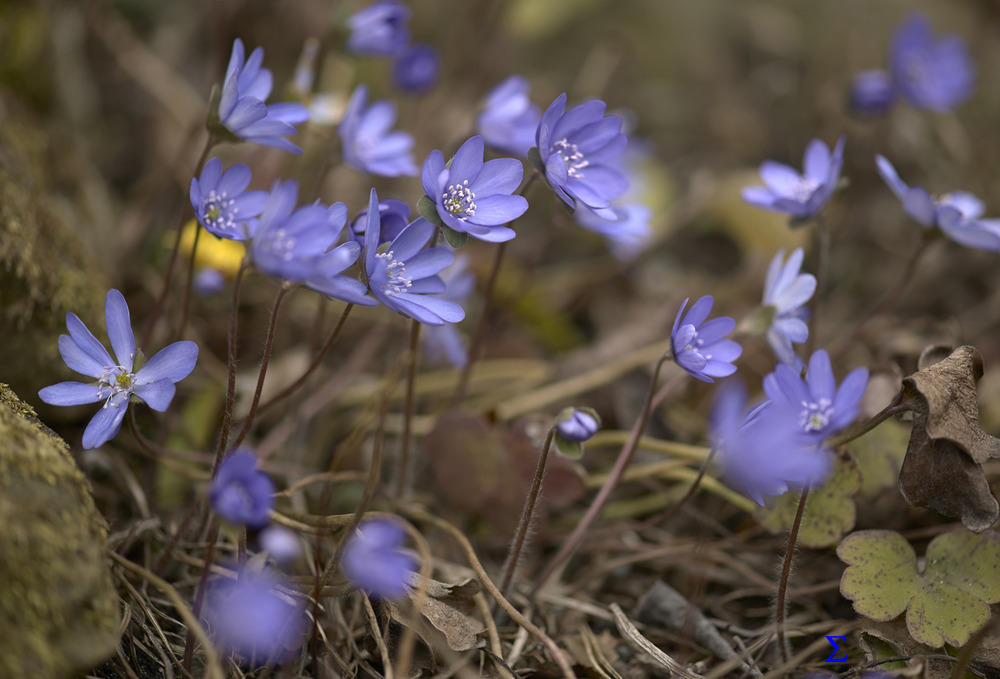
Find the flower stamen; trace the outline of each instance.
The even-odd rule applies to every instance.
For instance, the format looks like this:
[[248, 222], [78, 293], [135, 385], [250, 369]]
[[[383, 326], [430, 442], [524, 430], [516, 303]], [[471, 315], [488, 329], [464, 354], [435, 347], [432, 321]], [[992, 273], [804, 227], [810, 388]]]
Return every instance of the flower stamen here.
[[468, 180], [464, 180], [460, 185], [449, 185], [447, 189], [442, 195], [442, 204], [446, 210], [457, 218], [463, 220], [475, 216], [476, 209], [475, 198], [475, 193], [468, 188]]
[[584, 157], [583, 153], [579, 151], [577, 145], [569, 143], [567, 139], [563, 138], [553, 144], [553, 148], [563, 159], [567, 166], [568, 176], [579, 179], [584, 177], [582, 170], [589, 166], [589, 162]]
[[412, 278], [405, 275], [405, 263], [395, 259], [393, 251], [377, 254], [377, 258], [384, 261], [385, 272], [388, 280], [379, 287], [388, 295], [402, 293], [412, 286]]

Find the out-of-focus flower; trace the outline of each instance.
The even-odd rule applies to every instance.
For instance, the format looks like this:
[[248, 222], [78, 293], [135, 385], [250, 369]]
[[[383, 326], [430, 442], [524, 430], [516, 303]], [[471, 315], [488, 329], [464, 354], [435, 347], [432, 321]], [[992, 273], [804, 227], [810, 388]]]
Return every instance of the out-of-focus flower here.
[[906, 213], [925, 227], [937, 228], [949, 238], [968, 247], [995, 252], [1000, 251], [1000, 219], [980, 219], [984, 211], [984, 204], [970, 193], [958, 191], [945, 194], [935, 200], [924, 188], [908, 186], [901, 180], [892, 164], [879, 154], [876, 159], [879, 174], [902, 203]]
[[52, 405], [69, 406], [105, 401], [101, 408], [90, 421], [83, 434], [82, 444], [85, 449], [96, 448], [117, 436], [131, 396], [135, 395], [156, 411], [166, 411], [176, 391], [175, 383], [187, 377], [195, 366], [199, 349], [192, 341], [174, 342], [157, 353], [144, 365], [136, 366], [136, 350], [128, 306], [122, 294], [116, 288], [107, 292], [105, 308], [107, 333], [115, 355], [114, 359], [75, 314], [69, 312], [66, 319], [69, 335], [60, 335], [58, 345], [62, 358], [72, 370], [94, 379], [97, 383], [64, 382], [41, 389], [38, 394], [41, 400]]
[[817, 350], [810, 359], [805, 378], [799, 376], [799, 371], [787, 365], [779, 364], [773, 373], [766, 376], [763, 383], [764, 390], [772, 404], [797, 411], [797, 422], [801, 432], [819, 444], [852, 423], [859, 413], [860, 402], [868, 382], [868, 369], [856, 368], [849, 373], [838, 388], [833, 373], [830, 360], [826, 350]]
[[416, 94], [427, 92], [437, 84], [441, 69], [441, 57], [439, 52], [428, 43], [412, 44], [399, 54], [394, 62], [392, 72], [393, 83], [400, 91]]
[[340, 274], [358, 260], [362, 248], [352, 240], [336, 245], [346, 223], [347, 209], [343, 203], [336, 203], [329, 207], [318, 202], [295, 209], [298, 187], [294, 180], [275, 183], [262, 214], [250, 250], [254, 264], [262, 271], [287, 281], [301, 283], [323, 294], [351, 303], [369, 306], [378, 304], [367, 295], [365, 285], [356, 279]]
[[381, 303], [393, 310], [427, 325], [438, 325], [458, 322], [464, 319], [465, 313], [461, 306], [453, 302], [433, 295], [444, 292], [445, 284], [437, 274], [454, 261], [454, 254], [444, 247], [423, 248], [434, 234], [435, 226], [425, 219], [419, 218], [404, 229], [388, 246], [384, 252], [378, 252], [380, 240], [380, 218], [376, 191], [372, 189], [370, 196], [364, 262], [370, 290]]
[[738, 381], [721, 386], [710, 417], [710, 426], [713, 446], [719, 451], [726, 481], [731, 486], [763, 506], [766, 498], [784, 494], [791, 487], [799, 488], [821, 484], [833, 468], [830, 456], [819, 446], [804, 436], [797, 424], [795, 411], [784, 403], [764, 403], [745, 413], [747, 397], [745, 387]]
[[[448, 364], [455, 368], [462, 368], [468, 363], [468, 353], [465, 340], [455, 324], [445, 324], [438, 326], [427, 326], [421, 335], [426, 357], [433, 364]], [[441, 277], [446, 287], [440, 297], [463, 306], [475, 287], [475, 275], [467, 269], [468, 259], [460, 254], [452, 264], [442, 271]]]
[[784, 249], [779, 250], [770, 263], [765, 282], [762, 304], [773, 308], [773, 316], [766, 335], [769, 343], [779, 360], [786, 365], [797, 365], [799, 361], [791, 344], [805, 342], [808, 337], [808, 327], [802, 317], [806, 312], [804, 306], [815, 292], [816, 280], [813, 275], [800, 273], [803, 257], [803, 250], [798, 247], [784, 263]]
[[800, 174], [788, 165], [769, 160], [760, 165], [760, 175], [767, 187], [754, 186], [744, 188], [742, 194], [744, 201], [757, 207], [786, 214], [796, 220], [804, 220], [815, 216], [827, 203], [838, 183], [843, 162], [843, 152], [845, 137], [841, 135], [832, 153], [822, 140], [813, 139], [807, 147], [804, 158], [804, 173]]
[[248, 449], [242, 448], [229, 453], [219, 466], [209, 488], [209, 498], [215, 512], [231, 523], [259, 529], [268, 523], [270, 511], [273, 507], [275, 487], [269, 476], [257, 468], [257, 456]]
[[578, 223], [584, 228], [600, 235], [605, 238], [612, 253], [616, 258], [624, 262], [634, 259], [648, 244], [652, 233], [650, 225], [652, 211], [645, 205], [637, 203], [630, 203], [612, 208], [616, 218], [612, 220], [606, 219], [587, 209], [576, 210], [574, 214]]
[[970, 97], [974, 87], [975, 69], [963, 40], [958, 35], [948, 35], [936, 40], [929, 21], [922, 13], [911, 13], [895, 31], [891, 42], [888, 65], [894, 87], [898, 95], [916, 107], [941, 112], [947, 112]]
[[524, 197], [512, 194], [520, 185], [523, 175], [522, 162], [511, 158], [498, 158], [483, 163], [484, 139], [478, 135], [470, 138], [457, 151], [450, 164], [446, 166], [443, 154], [438, 150], [432, 151], [424, 162], [421, 175], [422, 185], [427, 196], [434, 201], [437, 213], [445, 225], [453, 230], [485, 241], [502, 242], [514, 238], [515, 232], [504, 225], [519, 217], [527, 210], [528, 204]]
[[375, 102], [368, 106], [368, 89], [363, 83], [356, 88], [349, 101], [338, 130], [342, 142], [344, 159], [351, 165], [360, 170], [387, 177], [416, 175], [418, 171], [412, 155], [414, 140], [410, 134], [399, 130], [391, 131], [396, 119], [396, 108], [391, 102], [383, 100]]
[[494, 149], [519, 156], [526, 156], [529, 149], [535, 145], [535, 138], [541, 116], [539, 107], [531, 103], [529, 96], [530, 85], [526, 79], [517, 74], [506, 79], [486, 95], [483, 108], [476, 121], [476, 129], [483, 137], [486, 145]]
[[684, 312], [689, 299], [685, 299], [674, 321], [671, 336], [671, 344], [673, 357], [676, 363], [693, 377], [706, 382], [715, 382], [712, 378], [728, 376], [736, 371], [736, 366], [732, 363], [742, 354], [742, 348], [737, 342], [723, 338], [735, 329], [735, 320], [728, 317], [721, 317], [706, 321], [715, 300], [710, 296], [705, 296], [696, 301], [686, 315]]
[[565, 112], [567, 97], [562, 93], [543, 114], [536, 133], [536, 141], [539, 157], [546, 179], [557, 195], [572, 208], [586, 207], [604, 218], [612, 220], [617, 218], [609, 202], [622, 195], [628, 188], [628, 181], [620, 169], [620, 157], [627, 144], [627, 138], [621, 131], [621, 119], [615, 116], [604, 116], [606, 104], [598, 100], [587, 102]]
[[390, 519], [376, 518], [363, 522], [344, 548], [341, 565], [347, 578], [371, 596], [391, 600], [406, 597], [411, 574], [418, 569], [415, 560], [401, 549], [406, 540], [406, 531], [402, 525]]
[[217, 158], [212, 158], [206, 164], [199, 178], [192, 178], [189, 195], [197, 220], [214, 236], [243, 242], [253, 236], [248, 231], [251, 220], [263, 211], [268, 195], [266, 191], [245, 191], [252, 178], [250, 167], [238, 163], [222, 173], [222, 162]]
[[[309, 113], [306, 107], [297, 103], [279, 103], [268, 105], [265, 102], [273, 87], [273, 77], [270, 70], [261, 67], [264, 55], [263, 48], [257, 47], [246, 60], [243, 42], [236, 38], [228, 66], [218, 108], [218, 124], [240, 139], [300, 154], [302, 150], [283, 137], [296, 134], [295, 125], [309, 120]], [[210, 127], [214, 127], [214, 122], [210, 120]]]
[[347, 20], [350, 33], [346, 46], [348, 51], [359, 55], [374, 56], [395, 56], [405, 49], [409, 42], [410, 33], [407, 25], [411, 15], [410, 9], [398, 0], [384, 0], [370, 5], [350, 16]]
[[192, 284], [194, 291], [199, 295], [205, 297], [213, 296], [220, 293], [225, 289], [226, 281], [225, 275], [217, 269], [211, 268], [202, 268], [197, 271], [194, 277]]
[[262, 550], [266, 551], [270, 557], [279, 563], [288, 563], [294, 561], [300, 554], [300, 546], [298, 537], [294, 531], [276, 524], [270, 524], [260, 531], [258, 535], [258, 544]]
[[883, 113], [891, 107], [895, 97], [895, 93], [891, 77], [886, 71], [876, 69], [858, 73], [853, 79], [850, 94], [850, 106], [856, 111], [863, 114], [878, 114]]
[[[387, 199], [379, 201], [379, 208], [381, 229], [379, 245], [392, 241], [410, 222], [411, 211], [409, 205], [397, 199]], [[365, 241], [365, 232], [368, 221], [367, 208], [359, 212], [350, 226], [352, 238], [364, 247]]]
[[205, 617], [214, 640], [222, 648], [238, 653], [256, 666], [287, 661], [299, 649], [306, 629], [306, 618], [302, 607], [291, 596], [280, 591], [284, 584], [269, 573], [242, 572], [236, 580], [225, 580], [215, 583], [207, 592]]
[[556, 427], [558, 435], [567, 441], [581, 443], [590, 439], [600, 428], [600, 419], [592, 409], [572, 408], [565, 408], [557, 418]]

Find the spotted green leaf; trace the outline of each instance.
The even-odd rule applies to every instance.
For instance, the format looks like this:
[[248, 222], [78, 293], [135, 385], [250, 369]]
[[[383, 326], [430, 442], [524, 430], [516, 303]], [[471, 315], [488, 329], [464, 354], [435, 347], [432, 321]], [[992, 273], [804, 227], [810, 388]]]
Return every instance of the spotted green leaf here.
[[878, 621], [886, 621], [905, 613], [908, 633], [918, 642], [936, 648], [946, 645], [961, 646], [990, 619], [988, 604], [1000, 601], [1000, 535], [991, 532], [978, 535], [966, 532], [947, 533], [937, 537], [928, 546], [924, 568], [920, 571], [913, 549], [900, 534], [891, 531], [872, 530], [857, 532], [845, 538], [836, 553], [848, 566], [841, 579], [841, 593], [852, 602], [857, 613]]

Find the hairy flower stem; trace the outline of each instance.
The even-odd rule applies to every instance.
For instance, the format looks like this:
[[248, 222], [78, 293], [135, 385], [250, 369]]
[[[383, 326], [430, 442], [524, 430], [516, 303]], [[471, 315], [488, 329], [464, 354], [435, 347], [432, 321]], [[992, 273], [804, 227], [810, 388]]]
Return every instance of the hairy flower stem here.
[[775, 606], [776, 632], [776, 639], [781, 663], [788, 663], [788, 650], [784, 628], [786, 609], [786, 599], [787, 587], [795, 552], [797, 537], [801, 523], [810, 487], [805, 486], [802, 490], [795, 516], [790, 530], [779, 581]]
[[925, 231], [906, 263], [902, 275], [893, 287], [887, 291], [878, 304], [867, 313], [855, 326], [851, 331], [840, 337], [830, 345], [829, 352], [832, 360], [839, 358], [855, 341], [870, 321], [890, 310], [896, 305], [913, 278], [918, 263], [932, 240], [931, 236]]
[[238, 447], [249, 432], [255, 420], [269, 362], [273, 347], [274, 333], [280, 307], [285, 295], [293, 288], [292, 284], [285, 282], [281, 286], [273, 304], [263, 350], [263, 354], [256, 387], [248, 415], [239, 433], [233, 442], [232, 447]]
[[407, 486], [412, 419], [414, 414], [416, 369], [418, 361], [418, 346], [421, 323], [413, 318], [411, 322], [410, 339], [407, 357], [407, 379], [404, 412], [404, 417], [400, 456], [397, 480], [395, 488], [395, 498], [398, 500], [402, 498]]
[[355, 305], [348, 303], [344, 309], [334, 329], [324, 344], [316, 354], [309, 366], [298, 379], [283, 389], [258, 408], [259, 413], [266, 411], [276, 404], [296, 391], [318, 367], [329, 350], [333, 345], [354, 306]]
[[902, 401], [902, 393], [899, 393], [894, 400], [881, 411], [865, 421], [838, 435], [828, 439], [827, 445], [832, 448], [836, 448], [859, 438], [870, 431], [890, 417], [912, 410], [912, 406], [908, 403]]
[[[176, 230], [175, 239], [171, 254], [164, 275], [163, 285], [159, 296], [154, 304], [152, 312], [147, 320], [142, 336], [141, 346], [148, 344], [154, 327], [162, 314], [166, 298], [169, 292], [173, 269], [178, 255], [183, 231], [183, 227], [193, 210], [190, 200], [185, 200], [180, 220]], [[214, 135], [210, 134], [205, 146], [196, 164], [193, 176], [199, 176], [207, 160], [208, 155], [218, 140]], [[194, 255], [192, 251], [192, 259]]]
[[620, 453], [613, 468], [584, 516], [537, 581], [528, 597], [533, 597], [556, 571], [563, 565], [576, 550], [590, 526], [597, 517], [631, 461], [638, 446], [639, 441], [652, 411], [679, 381], [684, 375], [679, 375], [669, 381], [657, 393], [656, 386], [663, 364], [672, 358], [670, 354], [664, 354], [656, 364], [643, 410], [632, 429], [629, 438]]
[[[485, 333], [487, 319], [491, 310], [497, 281], [508, 241], [499, 244], [495, 252], [492, 268], [483, 295], [483, 304], [472, 339], [469, 346], [468, 360], [462, 371], [451, 402], [452, 409], [456, 407], [465, 399], [472, 371], [480, 354]], [[517, 195], [524, 197], [540, 175], [536, 170], [530, 176]]]
[[227, 344], [227, 368], [228, 376], [226, 397], [220, 434], [217, 446], [215, 460], [212, 471], [213, 477], [223, 458], [228, 445], [229, 437], [232, 427], [232, 413], [235, 397], [236, 367], [236, 344], [239, 291], [243, 275], [248, 261], [244, 259], [238, 270], [233, 283]]
[[527, 497], [519, 520], [519, 524], [506, 561], [504, 572], [499, 585], [499, 591], [505, 596], [519, 564], [521, 553], [525, 545], [528, 531], [533, 521], [535, 508], [544, 476], [547, 459], [555, 434], [555, 427], [550, 427], [539, 457], [532, 485]]

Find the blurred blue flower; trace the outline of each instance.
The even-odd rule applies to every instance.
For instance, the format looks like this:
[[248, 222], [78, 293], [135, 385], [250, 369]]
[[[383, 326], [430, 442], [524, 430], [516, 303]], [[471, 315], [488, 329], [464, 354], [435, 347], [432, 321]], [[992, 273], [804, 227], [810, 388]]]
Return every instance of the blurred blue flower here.
[[534, 146], [536, 133], [541, 116], [539, 107], [531, 103], [529, 96], [530, 85], [526, 79], [518, 75], [513, 75], [502, 82], [486, 95], [483, 108], [476, 121], [476, 130], [484, 139], [486, 145], [494, 149], [519, 156], [526, 156], [529, 149]]
[[248, 240], [252, 235], [248, 230], [249, 221], [263, 211], [269, 194], [265, 191], [245, 191], [252, 178], [249, 166], [241, 164], [234, 165], [222, 173], [222, 162], [217, 158], [212, 158], [206, 164], [199, 178], [192, 178], [189, 195], [197, 219], [209, 232], [218, 237], [238, 241]]
[[605, 238], [612, 253], [618, 259], [625, 262], [633, 259], [646, 248], [652, 234], [650, 224], [653, 212], [645, 205], [637, 203], [628, 203], [623, 205], [617, 205], [612, 208], [615, 216], [613, 220], [606, 219], [587, 209], [576, 210], [574, 215], [580, 226]]
[[209, 488], [209, 498], [214, 511], [230, 523], [246, 526], [253, 529], [260, 528], [268, 523], [270, 511], [273, 507], [275, 487], [269, 476], [257, 468], [257, 457], [250, 449], [242, 448], [229, 453], [218, 467]]
[[815, 216], [827, 203], [838, 183], [843, 162], [843, 152], [845, 137], [841, 135], [832, 153], [823, 141], [814, 138], [807, 147], [804, 158], [804, 173], [800, 175], [797, 171], [787, 165], [773, 161], [765, 161], [760, 167], [760, 175], [767, 187], [754, 186], [744, 188], [742, 194], [744, 201], [757, 207], [786, 214], [796, 220], [803, 220]]
[[802, 307], [810, 300], [816, 289], [816, 280], [813, 275], [800, 273], [803, 257], [803, 250], [798, 247], [784, 263], [784, 249], [782, 248], [772, 259], [766, 277], [762, 304], [774, 308], [772, 321], [766, 333], [767, 340], [780, 361], [787, 365], [796, 365], [800, 362], [791, 344], [805, 342], [808, 337], [808, 327], [803, 318], [807, 310]]
[[[468, 353], [465, 340], [455, 324], [446, 324], [438, 326], [427, 326], [421, 335], [426, 357], [431, 364], [447, 364], [455, 368], [462, 368], [468, 363]], [[440, 274], [446, 286], [444, 293], [439, 294], [441, 298], [463, 306], [475, 287], [475, 275], [467, 270], [468, 260], [465, 256], [458, 255], [453, 263]]]
[[407, 25], [411, 15], [410, 9], [398, 0], [384, 0], [370, 5], [350, 16], [347, 21], [350, 32], [346, 46], [348, 51], [359, 55], [378, 56], [396, 56], [409, 44], [410, 34]]
[[628, 188], [628, 180], [620, 169], [620, 157], [627, 144], [627, 138], [621, 131], [621, 119], [615, 116], [604, 116], [606, 104], [598, 100], [587, 102], [565, 112], [566, 98], [565, 92], [557, 98], [542, 115], [536, 134], [536, 144], [546, 179], [558, 196], [572, 208], [586, 207], [608, 220], [618, 219], [609, 202], [622, 195]]
[[512, 194], [520, 185], [523, 175], [522, 162], [511, 158], [499, 158], [483, 163], [484, 139], [479, 135], [469, 138], [458, 150], [447, 167], [442, 152], [434, 149], [424, 162], [421, 175], [422, 185], [427, 196], [435, 202], [437, 213], [445, 225], [457, 232], [464, 233], [484, 241], [501, 242], [514, 238], [515, 232], [504, 225], [519, 217], [527, 210], [528, 204], [524, 197]]
[[396, 106], [388, 101], [382, 100], [368, 105], [368, 88], [362, 84], [357, 87], [351, 97], [338, 129], [341, 140], [344, 160], [356, 168], [376, 175], [389, 177], [417, 175], [418, 171], [412, 155], [414, 140], [410, 134], [402, 131], [391, 131], [396, 119]]
[[378, 253], [380, 239], [380, 218], [376, 191], [372, 188], [369, 203], [364, 265], [370, 289], [380, 303], [393, 310], [427, 325], [437, 325], [460, 322], [466, 315], [459, 304], [432, 295], [444, 292], [445, 284], [437, 274], [454, 261], [454, 254], [444, 247], [423, 248], [434, 235], [435, 227], [425, 219], [419, 218], [405, 228], [388, 246], [384, 252]]
[[559, 436], [568, 441], [579, 443], [589, 440], [600, 428], [600, 420], [591, 409], [567, 408], [557, 417], [556, 429]]
[[712, 378], [728, 376], [736, 371], [736, 366], [732, 363], [742, 354], [742, 347], [735, 341], [723, 338], [735, 329], [735, 321], [728, 317], [721, 317], [706, 321], [715, 300], [710, 296], [704, 296], [694, 303], [688, 313], [684, 312], [689, 299], [685, 299], [674, 321], [671, 336], [672, 355], [676, 363], [693, 377], [706, 382], [715, 382]]
[[746, 495], [763, 507], [766, 498], [784, 494], [791, 487], [813, 486], [823, 482], [832, 469], [832, 461], [826, 452], [803, 434], [797, 424], [795, 411], [784, 403], [765, 402], [745, 413], [747, 397], [745, 387], [737, 380], [721, 386], [710, 416], [710, 424], [712, 444], [719, 452], [727, 484]]
[[283, 137], [296, 134], [294, 125], [309, 120], [309, 113], [306, 107], [297, 103], [280, 103], [268, 105], [265, 102], [273, 87], [273, 78], [270, 70], [261, 67], [264, 54], [263, 49], [258, 46], [246, 60], [243, 42], [238, 37], [234, 43], [230, 60], [227, 69], [218, 109], [219, 124], [240, 139], [300, 154], [302, 150]]
[[147, 362], [136, 369], [136, 350], [127, 303], [120, 291], [113, 289], [107, 293], [105, 308], [107, 333], [115, 355], [115, 360], [75, 314], [69, 312], [66, 319], [69, 335], [60, 335], [58, 345], [62, 358], [72, 370], [94, 379], [97, 383], [64, 382], [41, 389], [38, 394], [41, 400], [52, 405], [69, 406], [105, 401], [101, 408], [90, 421], [83, 434], [82, 444], [85, 450], [101, 446], [118, 434], [131, 396], [135, 395], [156, 411], [166, 411], [176, 391], [175, 383], [187, 377], [195, 366], [199, 349], [193, 341], [181, 341], [172, 343], [157, 353]]
[[217, 269], [213, 268], [201, 268], [195, 275], [192, 285], [193, 289], [199, 295], [205, 297], [213, 296], [222, 292], [225, 288], [226, 282], [225, 275]]
[[220, 647], [239, 654], [256, 666], [287, 661], [297, 652], [305, 634], [307, 621], [303, 608], [293, 597], [279, 590], [287, 587], [272, 574], [245, 571], [238, 574], [238, 579], [217, 581], [208, 591], [205, 615], [214, 640]]
[[856, 74], [853, 80], [850, 95], [850, 106], [856, 111], [863, 114], [879, 114], [889, 110], [895, 98], [895, 92], [891, 77], [886, 71], [876, 69], [866, 71]]
[[260, 218], [250, 249], [250, 254], [254, 263], [261, 271], [290, 282], [301, 283], [318, 292], [350, 303], [371, 306], [378, 304], [367, 295], [366, 286], [356, 279], [340, 274], [358, 260], [362, 248], [352, 240], [336, 246], [346, 221], [347, 207], [341, 202], [328, 207], [318, 202], [295, 209], [298, 187], [294, 180], [276, 183], [269, 196], [267, 204]]
[[811, 356], [804, 380], [798, 370], [783, 364], [776, 365], [775, 371], [764, 377], [763, 388], [771, 403], [797, 412], [797, 423], [802, 433], [819, 445], [827, 438], [841, 431], [855, 420], [860, 410], [860, 401], [868, 383], [868, 369], [857, 368], [848, 373], [838, 389], [827, 352], [819, 349]]
[[957, 191], [942, 195], [935, 200], [924, 188], [907, 186], [899, 177], [894, 167], [885, 157], [878, 155], [876, 161], [879, 174], [902, 203], [906, 213], [925, 227], [937, 228], [949, 238], [965, 246], [988, 251], [1000, 252], [1000, 219], [980, 219], [984, 211], [984, 204], [970, 193]]
[[[381, 229], [379, 245], [392, 241], [410, 222], [411, 211], [408, 203], [395, 199], [379, 200], [378, 205], [379, 209]], [[351, 237], [364, 247], [368, 211], [365, 207], [350, 224]]]
[[387, 518], [375, 518], [363, 522], [349, 539], [343, 551], [341, 566], [347, 578], [370, 596], [391, 600], [404, 598], [408, 591], [411, 574], [418, 569], [415, 560], [401, 549], [406, 540], [406, 531], [400, 523]]
[[916, 107], [941, 112], [947, 112], [970, 97], [974, 87], [975, 69], [964, 42], [959, 36], [951, 35], [935, 39], [929, 20], [921, 13], [911, 13], [896, 30], [892, 38], [889, 55], [888, 65], [896, 93]]
[[441, 57], [439, 52], [431, 45], [424, 43], [411, 45], [397, 56], [393, 66], [392, 73], [393, 83], [395, 87], [404, 92], [416, 94], [427, 92], [437, 84], [441, 69]]

